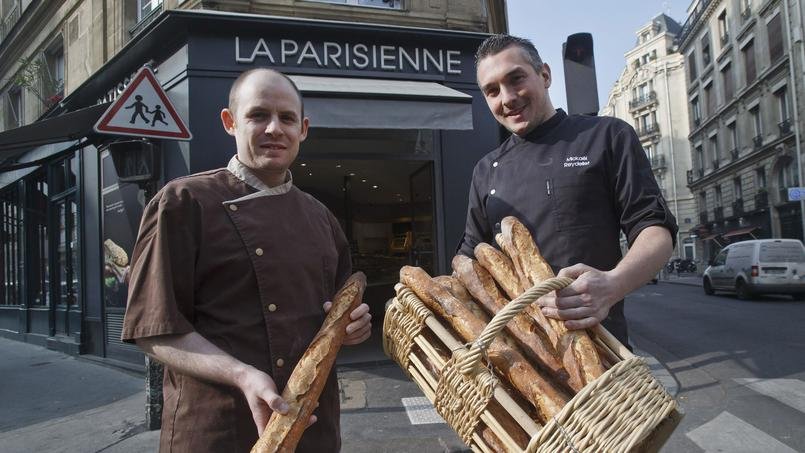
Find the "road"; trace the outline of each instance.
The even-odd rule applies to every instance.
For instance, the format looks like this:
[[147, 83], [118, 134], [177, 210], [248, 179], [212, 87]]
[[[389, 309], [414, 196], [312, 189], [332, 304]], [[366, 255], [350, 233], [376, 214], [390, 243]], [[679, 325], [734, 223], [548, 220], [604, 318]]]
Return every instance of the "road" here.
[[664, 453], [713, 452], [805, 452], [805, 302], [793, 301], [787, 296], [766, 296], [753, 301], [742, 301], [731, 295], [706, 296], [700, 287], [662, 283], [646, 286], [630, 296], [627, 311], [633, 342], [641, 349], [650, 353], [666, 366], [679, 383], [678, 399], [687, 414], [663, 450]]

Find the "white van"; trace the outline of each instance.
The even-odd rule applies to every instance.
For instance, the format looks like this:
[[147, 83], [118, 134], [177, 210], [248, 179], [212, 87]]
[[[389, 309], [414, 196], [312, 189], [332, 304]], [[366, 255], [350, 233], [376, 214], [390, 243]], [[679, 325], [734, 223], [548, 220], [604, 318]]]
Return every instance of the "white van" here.
[[711, 261], [703, 276], [703, 289], [708, 296], [719, 290], [735, 292], [740, 299], [749, 299], [755, 294], [789, 294], [796, 299], [805, 298], [805, 248], [800, 240], [793, 239], [763, 239], [738, 242], [728, 245]]

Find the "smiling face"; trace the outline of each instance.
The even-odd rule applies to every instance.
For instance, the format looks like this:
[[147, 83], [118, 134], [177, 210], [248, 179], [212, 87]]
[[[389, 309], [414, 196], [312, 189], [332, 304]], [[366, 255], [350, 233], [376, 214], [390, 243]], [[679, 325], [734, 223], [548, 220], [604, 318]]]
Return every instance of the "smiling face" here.
[[274, 187], [283, 183], [288, 169], [298, 155], [300, 143], [306, 139], [308, 128], [308, 119], [302, 117], [302, 107], [300, 98], [290, 82], [280, 75], [269, 70], [261, 70], [249, 74], [238, 87], [234, 102], [231, 107], [222, 110], [221, 117], [225, 130], [236, 139], [238, 160], [253, 171], [255, 175], [270, 187]]
[[549, 66], [543, 63], [539, 71], [530, 64], [524, 51], [518, 45], [511, 45], [496, 54], [488, 55], [478, 62], [477, 69], [478, 82], [491, 112], [500, 124], [513, 133], [519, 136], [525, 135], [555, 114], [548, 92], [551, 82], [551, 75]]

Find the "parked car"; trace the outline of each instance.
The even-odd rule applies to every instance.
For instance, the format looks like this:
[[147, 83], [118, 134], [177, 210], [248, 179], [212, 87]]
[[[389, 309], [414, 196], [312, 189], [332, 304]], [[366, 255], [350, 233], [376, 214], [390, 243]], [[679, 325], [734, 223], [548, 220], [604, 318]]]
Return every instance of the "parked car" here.
[[724, 248], [709, 264], [703, 275], [703, 289], [706, 294], [711, 295], [716, 291], [724, 291], [735, 292], [739, 299], [748, 299], [757, 294], [789, 294], [796, 299], [805, 297], [805, 249], [801, 241], [793, 239], [762, 239], [733, 243]]

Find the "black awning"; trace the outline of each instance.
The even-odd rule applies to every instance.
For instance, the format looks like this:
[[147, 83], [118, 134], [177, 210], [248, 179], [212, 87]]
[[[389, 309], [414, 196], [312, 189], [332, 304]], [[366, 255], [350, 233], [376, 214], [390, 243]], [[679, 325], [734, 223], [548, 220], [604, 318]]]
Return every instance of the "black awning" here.
[[14, 164], [6, 161], [42, 145], [73, 140], [78, 140], [91, 134], [93, 126], [108, 107], [108, 103], [85, 108], [0, 133], [0, 162], [4, 162], [3, 167]]

